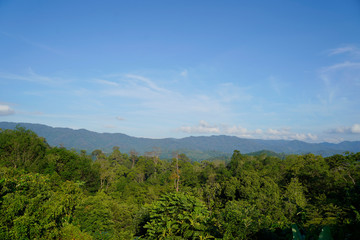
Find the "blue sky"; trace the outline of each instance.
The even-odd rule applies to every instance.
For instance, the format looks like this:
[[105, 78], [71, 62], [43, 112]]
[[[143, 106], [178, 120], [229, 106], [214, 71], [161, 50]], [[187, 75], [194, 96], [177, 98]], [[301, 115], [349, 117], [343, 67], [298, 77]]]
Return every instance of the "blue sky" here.
[[340, 1], [284, 0], [242, 1], [38, 1], [0, 0], [0, 121], [39, 123], [57, 127], [83, 128], [99, 132], [117, 132], [139, 137], [161, 138], [166, 137], [184, 137], [192, 135], [217, 135], [222, 134], [250, 138], [301, 140], [311, 142], [333, 142], [360, 140], [360, 2], [356, 0]]

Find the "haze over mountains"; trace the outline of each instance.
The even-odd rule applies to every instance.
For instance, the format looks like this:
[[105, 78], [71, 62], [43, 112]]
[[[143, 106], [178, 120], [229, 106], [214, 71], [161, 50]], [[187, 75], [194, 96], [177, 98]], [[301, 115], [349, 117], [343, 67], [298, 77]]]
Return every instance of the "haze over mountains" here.
[[294, 154], [314, 153], [326, 156], [338, 153], [340, 154], [346, 151], [355, 152], [360, 152], [360, 141], [355, 141], [351, 142], [347, 141], [336, 144], [332, 143], [309, 143], [300, 141], [247, 139], [230, 136], [221, 135], [217, 136], [209, 136], [187, 137], [179, 139], [171, 138], [159, 139], [141, 138], [133, 137], [119, 133], [99, 133], [90, 131], [83, 129], [75, 130], [68, 128], [56, 128], [40, 124], [5, 122], [0, 122], [0, 129], [14, 129], [17, 125], [33, 131], [42, 137], [46, 138], [47, 142], [52, 146], [63, 146], [69, 149], [73, 148], [77, 150], [85, 150], [89, 153], [96, 149], [100, 149], [107, 153], [111, 152], [114, 146], [118, 146], [121, 152], [127, 152], [134, 150], [141, 154], [152, 151], [156, 148], [161, 148], [161, 158], [170, 158], [173, 151], [178, 151], [187, 155], [193, 160], [202, 160], [215, 157], [230, 157], [234, 150], [238, 150], [242, 153], [249, 153], [264, 150], [272, 151], [277, 153]]

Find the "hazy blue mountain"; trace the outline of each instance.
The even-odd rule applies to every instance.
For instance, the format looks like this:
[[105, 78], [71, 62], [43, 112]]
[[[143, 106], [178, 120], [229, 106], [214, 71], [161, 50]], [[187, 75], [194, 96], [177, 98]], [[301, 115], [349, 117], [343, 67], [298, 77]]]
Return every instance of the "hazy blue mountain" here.
[[230, 136], [202, 136], [194, 137], [194, 136], [178, 139], [173, 138], [157, 139], [131, 137], [127, 135], [119, 133], [97, 133], [83, 129], [75, 130], [67, 128], [55, 128], [40, 124], [0, 122], [0, 129], [13, 129], [18, 125], [32, 130], [40, 136], [45, 137], [48, 143], [52, 146], [63, 146], [69, 149], [73, 148], [77, 150], [85, 150], [89, 153], [96, 149], [100, 149], [107, 153], [111, 152], [114, 146], [118, 146], [122, 152], [128, 152], [133, 149], [140, 154], [151, 151], [156, 147], [160, 148], [162, 153], [161, 157], [166, 158], [170, 158], [173, 151], [177, 151], [187, 154], [192, 160], [200, 160], [217, 157], [229, 157], [234, 150], [238, 150], [242, 153], [248, 153], [266, 150], [278, 153], [293, 154], [312, 153], [326, 156], [347, 151], [356, 152], [360, 152], [360, 141], [351, 142], [347, 141], [336, 144], [330, 143], [308, 143], [300, 141], [247, 139]]

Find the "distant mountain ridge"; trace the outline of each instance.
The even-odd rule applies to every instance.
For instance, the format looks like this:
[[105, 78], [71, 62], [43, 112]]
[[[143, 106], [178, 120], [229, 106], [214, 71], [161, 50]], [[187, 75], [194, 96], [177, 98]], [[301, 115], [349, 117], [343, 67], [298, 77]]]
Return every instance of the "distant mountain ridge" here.
[[356, 152], [360, 152], [360, 141], [355, 141], [351, 142], [347, 141], [336, 144], [332, 143], [310, 143], [294, 140], [266, 140], [237, 138], [239, 137], [222, 135], [216, 136], [194, 136], [178, 139], [172, 138], [156, 139], [132, 137], [125, 134], [117, 133], [99, 133], [90, 131], [83, 129], [76, 130], [68, 128], [51, 127], [46, 125], [26, 123], [0, 122], [0, 129], [14, 129], [17, 125], [33, 131], [42, 137], [46, 138], [47, 142], [52, 146], [63, 146], [69, 149], [73, 148], [77, 150], [85, 150], [89, 153], [96, 149], [100, 149], [106, 152], [112, 152], [113, 146], [118, 146], [121, 152], [128, 152], [131, 150], [135, 150], [141, 154], [152, 151], [154, 147], [160, 148], [162, 153], [161, 157], [166, 158], [171, 157], [172, 151], [178, 151], [187, 154], [192, 160], [202, 160], [218, 156], [230, 156], [234, 150], [238, 150], [242, 153], [249, 153], [264, 150], [272, 151], [277, 153], [294, 154], [300, 154], [309, 153], [320, 154], [324, 156], [346, 152], [344, 151]]

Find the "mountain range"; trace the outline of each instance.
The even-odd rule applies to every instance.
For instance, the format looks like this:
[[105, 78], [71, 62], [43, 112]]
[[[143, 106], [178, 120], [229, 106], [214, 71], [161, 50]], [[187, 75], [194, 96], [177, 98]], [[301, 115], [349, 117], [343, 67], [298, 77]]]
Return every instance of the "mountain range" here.
[[173, 152], [185, 153], [190, 159], [197, 161], [212, 158], [228, 158], [232, 154], [234, 150], [238, 150], [242, 153], [249, 153], [264, 150], [287, 154], [299, 154], [312, 153], [327, 156], [335, 154], [340, 154], [346, 151], [353, 152], [360, 152], [360, 141], [346, 141], [339, 143], [311, 143], [295, 140], [272, 140], [250, 139], [241, 138], [233, 136], [220, 135], [214, 136], [194, 136], [177, 139], [173, 138], [155, 139], [134, 137], [119, 133], [99, 133], [82, 129], [76, 130], [68, 128], [51, 127], [46, 125], [27, 123], [0, 122], [0, 129], [13, 129], [19, 126], [32, 130], [38, 135], [45, 138], [50, 146], [63, 146], [69, 149], [81, 150], [85, 150], [89, 153], [96, 149], [100, 149], [106, 153], [111, 153], [114, 146], [119, 147], [120, 151], [125, 153], [134, 150], [140, 154], [152, 151], [156, 148], [161, 150], [160, 158], [170, 158]]

